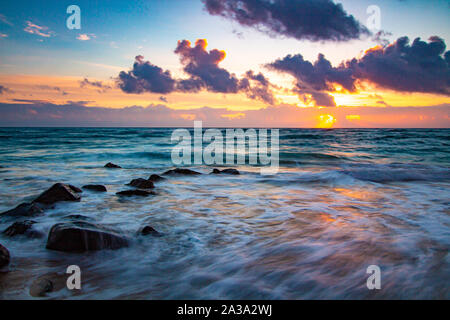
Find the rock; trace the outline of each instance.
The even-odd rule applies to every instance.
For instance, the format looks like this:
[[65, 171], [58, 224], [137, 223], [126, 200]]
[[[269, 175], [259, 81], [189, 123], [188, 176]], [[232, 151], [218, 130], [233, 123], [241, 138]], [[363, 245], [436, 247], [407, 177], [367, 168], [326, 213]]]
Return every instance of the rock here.
[[52, 292], [58, 291], [66, 287], [66, 283], [68, 275], [63, 273], [50, 273], [43, 275], [34, 280], [30, 287], [29, 292], [31, 296], [36, 297], [43, 297], [47, 295], [47, 293]]
[[146, 235], [150, 235], [159, 237], [163, 235], [162, 234], [155, 230], [153, 227], [149, 226], [146, 226], [142, 228], [138, 231], [138, 234], [146, 236]]
[[44, 278], [39, 278], [35, 280], [34, 280], [30, 288], [29, 292], [31, 296], [36, 297], [42, 297], [46, 296], [46, 294], [52, 291], [53, 291], [53, 283], [51, 280]]
[[86, 185], [81, 188], [94, 191], [102, 192], [106, 192], [107, 190], [105, 186], [101, 185]]
[[108, 163], [103, 167], [108, 168], [117, 168], [115, 169], [123, 168], [119, 166], [110, 162]]
[[100, 225], [87, 222], [77, 221], [72, 221], [74, 222], [58, 223], [52, 227], [49, 233], [46, 248], [52, 250], [68, 252], [76, 252], [93, 251], [105, 249], [117, 249], [128, 246], [128, 239], [121, 235], [115, 231]]
[[238, 175], [241, 173], [236, 169], [231, 168], [227, 169], [221, 170], [215, 168], [211, 173], [212, 174], [227, 174], [234, 175]]
[[133, 179], [128, 185], [138, 188], [143, 189], [150, 189], [154, 188], [154, 185], [151, 181], [140, 178], [136, 179]]
[[118, 192], [116, 194], [120, 196], [137, 196], [146, 197], [151, 195], [155, 195], [155, 193], [154, 192], [150, 192], [142, 190], [128, 190], [124, 191]]
[[10, 261], [10, 254], [8, 250], [3, 246], [0, 243], [0, 268], [4, 267], [8, 265]]
[[61, 183], [55, 183], [51, 188], [44, 192], [36, 199], [35, 198], [34, 202], [50, 205], [48, 204], [53, 204], [60, 201], [80, 201], [80, 196], [68, 185]]
[[66, 220], [84, 221], [94, 221], [94, 219], [93, 218], [82, 215], [78, 215], [77, 214], [73, 215], [69, 215], [62, 218]]
[[163, 175], [171, 175], [175, 174], [184, 175], [198, 175], [202, 173], [200, 173], [189, 169], [181, 168], [175, 168], [177, 169], [169, 170], [163, 173]]
[[163, 180], [164, 180], [166, 179], [156, 174], [152, 174], [149, 178], [148, 180], [153, 182], [157, 182]]
[[76, 193], [82, 193], [83, 191], [79, 188], [72, 185], [68, 185], [71, 190]]
[[1, 213], [0, 216], [21, 217], [27, 217], [43, 215], [44, 211], [42, 206], [40, 204], [36, 203], [22, 203], [15, 208], [5, 212]]
[[43, 233], [35, 230], [34, 231], [32, 227], [36, 222], [31, 220], [24, 220], [26, 221], [17, 222], [13, 223], [13, 224], [3, 231], [3, 234], [9, 237], [13, 237], [17, 235], [24, 235], [30, 238], [41, 238], [45, 235]]

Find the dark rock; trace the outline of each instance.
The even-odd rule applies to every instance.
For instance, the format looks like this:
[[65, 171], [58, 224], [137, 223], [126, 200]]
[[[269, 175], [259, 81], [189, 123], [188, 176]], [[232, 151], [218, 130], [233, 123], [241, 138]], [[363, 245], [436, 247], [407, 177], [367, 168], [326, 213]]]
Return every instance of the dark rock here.
[[163, 173], [163, 175], [172, 175], [176, 174], [181, 175], [200, 175], [201, 173], [188, 169], [184, 168], [175, 168], [177, 169], [169, 170]]
[[52, 281], [46, 278], [39, 278], [35, 280], [34, 280], [30, 288], [29, 292], [31, 296], [36, 297], [42, 297], [46, 296], [46, 294], [52, 291], [54, 286]]
[[67, 220], [84, 221], [94, 221], [94, 219], [93, 218], [82, 215], [78, 215], [76, 214], [74, 215], [69, 215], [64, 217], [63, 219]]
[[128, 185], [138, 188], [143, 189], [150, 189], [154, 188], [154, 185], [151, 181], [140, 178], [136, 179], [133, 179]]
[[81, 188], [94, 191], [102, 192], [106, 192], [107, 190], [105, 186], [101, 185], [86, 185]]
[[36, 297], [43, 297], [47, 295], [47, 293], [52, 292], [58, 291], [66, 287], [66, 283], [68, 275], [64, 273], [50, 273], [43, 275], [34, 280], [30, 287], [29, 292], [31, 296]]
[[13, 237], [17, 235], [24, 235], [30, 238], [40, 238], [44, 236], [45, 235], [41, 232], [35, 230], [31, 227], [37, 222], [30, 220], [24, 220], [26, 221], [16, 222], [14, 223], [5, 230], [4, 229], [3, 234], [9, 237]]
[[150, 235], [158, 237], [162, 236], [162, 234], [155, 230], [153, 227], [149, 226], [145, 226], [139, 230], [138, 233], [138, 234], [146, 236], [146, 235]]
[[149, 178], [148, 180], [153, 182], [157, 182], [163, 180], [164, 180], [166, 179], [156, 174], [152, 174]]
[[72, 185], [68, 185], [71, 190], [76, 193], [82, 193], [83, 191], [79, 188]]
[[0, 268], [4, 267], [8, 265], [10, 261], [10, 254], [8, 250], [3, 246], [0, 243]]
[[150, 192], [142, 190], [128, 190], [124, 191], [118, 192], [116, 194], [120, 196], [137, 196], [146, 197], [151, 195], [155, 195], [155, 193], [154, 192]]
[[5, 212], [1, 213], [0, 216], [21, 217], [27, 217], [43, 215], [44, 211], [42, 206], [40, 204], [36, 203], [24, 203], [22, 204], [21, 204], [15, 208]]
[[221, 170], [215, 168], [211, 173], [212, 174], [227, 174], [234, 175], [238, 175], [241, 173], [236, 169], [231, 168], [227, 169]]
[[103, 167], [108, 168], [117, 168], [115, 169], [123, 168], [119, 166], [110, 162], [108, 163]]
[[79, 221], [73, 221], [75, 222], [61, 223], [57, 224], [52, 227], [49, 233], [46, 248], [48, 249], [67, 252], [77, 252], [92, 251], [106, 249], [117, 249], [128, 246], [128, 239], [121, 235], [116, 231], [110, 229], [103, 226], [91, 223]]
[[61, 183], [56, 183], [51, 188], [44, 192], [36, 199], [33, 201], [36, 202], [46, 204], [53, 204], [60, 201], [80, 201], [80, 196], [69, 186], [65, 184]]

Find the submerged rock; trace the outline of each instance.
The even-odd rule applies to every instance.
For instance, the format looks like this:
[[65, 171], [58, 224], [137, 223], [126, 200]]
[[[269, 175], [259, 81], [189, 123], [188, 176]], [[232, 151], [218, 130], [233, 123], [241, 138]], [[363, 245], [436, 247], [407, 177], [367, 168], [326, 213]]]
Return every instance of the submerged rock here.
[[153, 182], [157, 182], [163, 180], [164, 180], [166, 179], [156, 174], [152, 174], [149, 178], [148, 180]]
[[150, 189], [154, 188], [154, 185], [152, 181], [147, 180], [140, 178], [136, 179], [133, 179], [128, 185], [138, 188], [143, 189]]
[[163, 173], [163, 175], [172, 175], [176, 174], [181, 175], [200, 175], [201, 173], [188, 169], [184, 168], [177, 168], [175, 169], [169, 170]]
[[8, 265], [10, 261], [10, 254], [8, 250], [3, 246], [0, 243], [0, 268], [4, 267]]
[[21, 217], [25, 217], [38, 216], [43, 214], [44, 212], [43, 208], [40, 204], [36, 203], [22, 203], [15, 208], [5, 212], [1, 213], [0, 216]]
[[36, 297], [45, 297], [48, 293], [58, 291], [66, 287], [66, 283], [68, 275], [64, 273], [50, 273], [40, 276], [34, 280], [30, 287], [29, 292], [31, 296]]
[[215, 168], [211, 173], [212, 174], [223, 174], [238, 175], [241, 173], [236, 169], [231, 168], [227, 169], [220, 170]]
[[117, 249], [128, 246], [128, 239], [118, 233], [118, 232], [100, 225], [81, 221], [73, 221], [75, 222], [59, 223], [52, 227], [49, 233], [46, 248], [48, 249], [67, 252], [76, 252], [93, 251], [105, 249]]
[[101, 185], [86, 185], [81, 188], [94, 191], [103, 192], [107, 192], [107, 190], [105, 186]]
[[128, 190], [124, 191], [118, 192], [116, 194], [120, 196], [137, 196], [146, 197], [151, 195], [155, 195], [155, 193], [154, 192], [150, 192], [142, 190]]
[[147, 235], [157, 236], [158, 237], [162, 236], [162, 234], [155, 230], [153, 227], [149, 226], [145, 226], [139, 230], [138, 233], [138, 234], [146, 236]]
[[118, 169], [123, 167], [117, 165], [110, 162], [108, 163], [103, 167], [108, 168], [114, 168]]
[[41, 194], [38, 198], [33, 201], [35, 202], [49, 205], [61, 201], [80, 201], [80, 197], [74, 189], [75, 188], [79, 190], [78, 188], [61, 183], [56, 183], [50, 188]]
[[46, 296], [46, 294], [52, 291], [54, 286], [52, 281], [48, 279], [44, 278], [39, 279], [39, 278], [35, 280], [34, 280], [30, 288], [29, 292], [31, 296], [36, 297], [42, 297]]
[[24, 220], [26, 221], [17, 222], [13, 223], [13, 224], [3, 231], [3, 234], [9, 237], [13, 237], [19, 235], [24, 235], [30, 238], [40, 238], [44, 236], [45, 235], [41, 232], [34, 230], [32, 226], [37, 222], [30, 220]]

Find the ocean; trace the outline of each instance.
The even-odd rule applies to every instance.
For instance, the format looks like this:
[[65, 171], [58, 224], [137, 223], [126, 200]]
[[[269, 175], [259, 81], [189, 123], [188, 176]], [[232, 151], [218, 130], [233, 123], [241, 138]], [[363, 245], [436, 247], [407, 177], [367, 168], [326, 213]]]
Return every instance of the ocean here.
[[[0, 241], [11, 253], [9, 272], [0, 273], [0, 299], [28, 299], [30, 286], [34, 279], [48, 273], [64, 273], [68, 265], [79, 265], [82, 271], [82, 290], [75, 293], [66, 289], [50, 292], [46, 298], [103, 299], [445, 299], [450, 299], [450, 129], [280, 129], [279, 173], [272, 175], [260, 175], [258, 166], [237, 165], [240, 175], [209, 175], [215, 166], [193, 165], [189, 168], [205, 174], [194, 176], [173, 176], [155, 184], [156, 195], [146, 198], [120, 198], [115, 193], [129, 188], [126, 184], [136, 178], [147, 178], [173, 168], [171, 134], [174, 129], [164, 128], [0, 128], [0, 213], [32, 200], [55, 183], [62, 182], [79, 187], [89, 184], [104, 184], [109, 192], [101, 193], [83, 190], [81, 202], [60, 202], [42, 216], [32, 218], [36, 223], [33, 228], [46, 234], [54, 224], [63, 221], [64, 216], [77, 214], [90, 217], [98, 223], [116, 228], [133, 240], [128, 248], [84, 253], [65, 253], [46, 249], [47, 238], [29, 239], [23, 236], [10, 238], [0, 234]], [[368, 290], [366, 270], [372, 264], [381, 268], [381, 290]], [[150, 225], [163, 234], [159, 237], [138, 237], [135, 232], [144, 225]], [[0, 232], [13, 222], [0, 217]], [[118, 170], [103, 168], [108, 161], [123, 167]]]

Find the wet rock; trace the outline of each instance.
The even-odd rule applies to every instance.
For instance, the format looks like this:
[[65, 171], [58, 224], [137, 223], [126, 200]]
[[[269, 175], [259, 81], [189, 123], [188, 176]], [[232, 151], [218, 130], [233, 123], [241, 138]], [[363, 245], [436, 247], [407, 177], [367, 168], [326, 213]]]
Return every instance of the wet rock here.
[[1, 213], [0, 216], [19, 217], [27, 217], [43, 215], [44, 211], [43, 206], [37, 203], [23, 203], [21, 204], [15, 208], [5, 212]]
[[157, 182], [163, 180], [164, 180], [166, 179], [156, 174], [152, 174], [149, 178], [148, 180], [153, 182]]
[[72, 222], [58, 223], [52, 227], [49, 233], [46, 248], [52, 250], [68, 252], [76, 252], [93, 251], [105, 249], [117, 249], [128, 246], [128, 239], [120, 234], [116, 231], [100, 225], [87, 222], [77, 221]]
[[117, 165], [110, 162], [108, 163], [103, 167], [108, 168], [114, 168], [118, 169], [123, 167]]
[[56, 183], [49, 189], [44, 192], [36, 199], [35, 198], [34, 202], [50, 205], [48, 204], [53, 204], [60, 201], [80, 201], [80, 197], [77, 192], [68, 185], [61, 183]]
[[47, 296], [45, 295], [53, 290], [53, 283], [51, 280], [47, 279], [43, 278], [45, 279], [36, 279], [32, 284], [29, 292], [31, 296], [36, 297], [42, 297]]
[[105, 186], [101, 185], [86, 185], [81, 188], [94, 191], [102, 192], [106, 192], [107, 190]]
[[63, 219], [67, 220], [84, 221], [91, 221], [95, 220], [93, 218], [82, 215], [78, 215], [76, 214], [74, 215], [69, 215], [64, 217]]
[[33, 229], [33, 224], [37, 223], [36, 222], [31, 220], [24, 220], [26, 221], [17, 222], [13, 223], [13, 224], [3, 231], [3, 234], [9, 237], [13, 237], [19, 235], [24, 235], [30, 238], [41, 238], [45, 235], [41, 232], [37, 231]]
[[4, 267], [8, 265], [10, 261], [10, 254], [8, 250], [3, 246], [0, 243], [0, 268]]
[[133, 179], [128, 185], [138, 188], [143, 189], [150, 189], [154, 188], [154, 185], [151, 181], [140, 178], [136, 179]]
[[177, 168], [175, 169], [169, 170], [163, 173], [163, 175], [176, 175], [174, 174], [181, 175], [200, 175], [201, 173], [188, 169], [184, 168]]
[[30, 287], [29, 292], [31, 296], [36, 297], [43, 297], [47, 295], [47, 293], [52, 292], [58, 291], [66, 287], [66, 281], [68, 275], [61, 273], [50, 273], [41, 276], [34, 280]]
[[72, 185], [68, 185], [71, 190], [76, 193], [82, 193], [83, 191], [79, 188]]
[[120, 196], [129, 196], [127, 197], [135, 196], [146, 197], [151, 195], [155, 195], [155, 193], [142, 190], [128, 190], [124, 191], [118, 192], [116, 194]]
[[211, 173], [212, 174], [223, 174], [238, 175], [241, 173], [236, 169], [231, 168], [227, 169], [220, 170], [215, 168]]
[[145, 236], [149, 235], [158, 237], [162, 236], [162, 234], [155, 230], [153, 227], [149, 226], [145, 226], [139, 230], [138, 233], [139, 234]]

